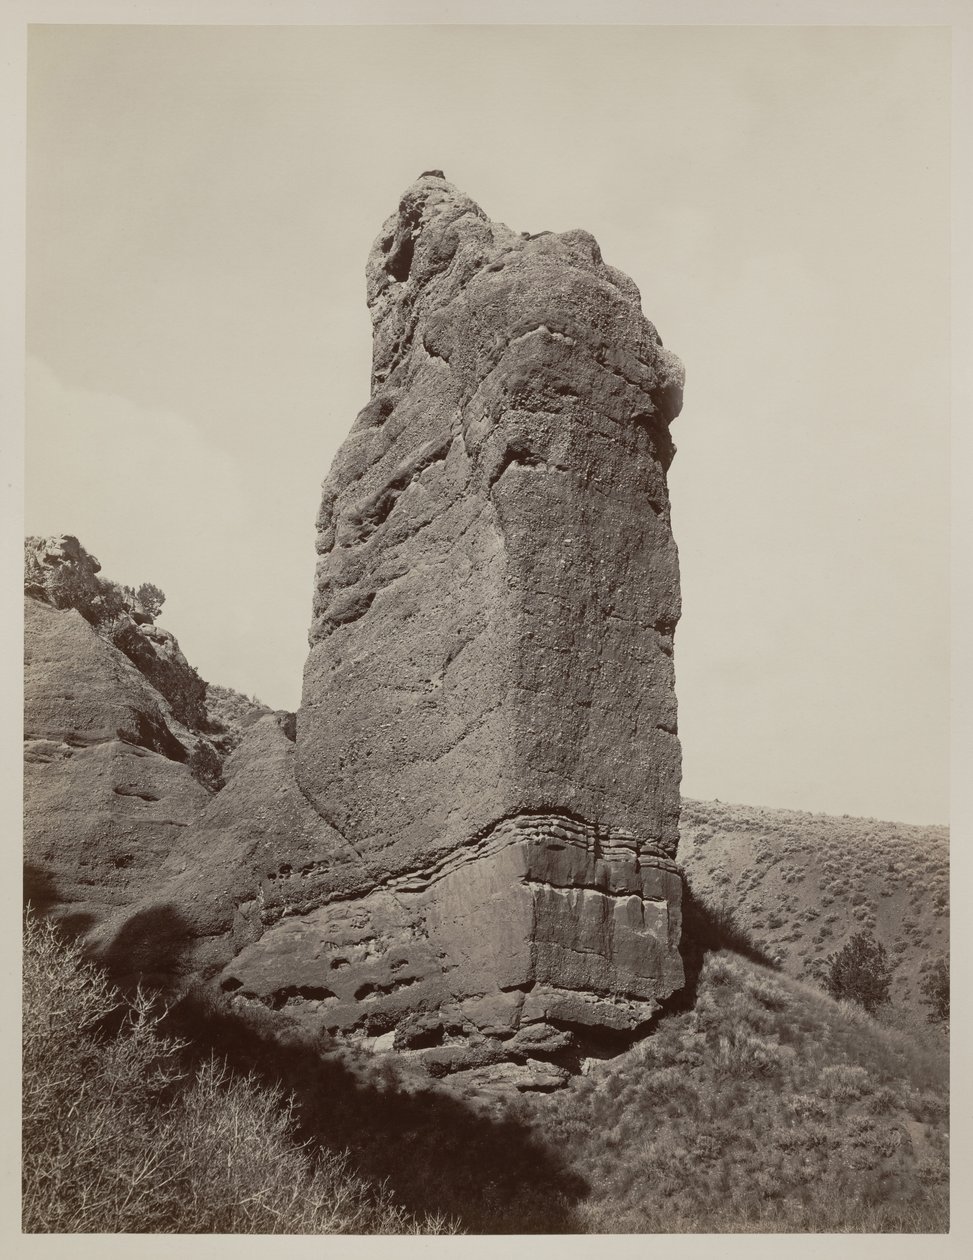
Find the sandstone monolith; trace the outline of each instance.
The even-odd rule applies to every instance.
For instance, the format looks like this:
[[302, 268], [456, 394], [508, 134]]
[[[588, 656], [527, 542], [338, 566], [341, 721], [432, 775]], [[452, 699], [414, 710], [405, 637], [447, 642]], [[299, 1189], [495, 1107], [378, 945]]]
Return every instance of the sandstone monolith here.
[[[331, 1028], [395, 1034], [408, 1046], [418, 1011], [421, 1037], [430, 1044], [429, 1011], [444, 1012], [438, 1056], [454, 1071], [489, 1060], [482, 1037], [503, 1042], [523, 1061], [536, 1047], [565, 1049], [565, 1029], [633, 1030], [683, 981], [679, 945], [681, 880], [673, 860], [678, 836], [680, 762], [672, 655], [681, 602], [665, 475], [674, 452], [668, 428], [681, 406], [683, 370], [642, 313], [637, 285], [605, 262], [588, 232], [518, 233], [494, 221], [436, 171], [410, 186], [369, 254], [366, 285], [374, 332], [372, 390], [324, 484], [310, 648], [297, 733], [296, 778], [303, 795], [356, 856], [368, 891], [279, 922], [229, 964], [224, 985], [254, 998], [313, 1009]], [[480, 1046], [471, 1062], [458, 1047], [466, 1033]]]

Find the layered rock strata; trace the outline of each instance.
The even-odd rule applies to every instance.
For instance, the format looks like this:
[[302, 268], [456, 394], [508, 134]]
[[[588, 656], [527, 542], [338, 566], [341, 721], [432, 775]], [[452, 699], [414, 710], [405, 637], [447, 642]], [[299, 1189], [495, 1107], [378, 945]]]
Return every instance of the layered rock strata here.
[[408, 188], [371, 252], [366, 273], [374, 333], [372, 392], [323, 485], [313, 623], [297, 737], [296, 777], [304, 796], [356, 856], [369, 891], [279, 923], [233, 960], [222, 981], [229, 991], [311, 1013], [329, 1026], [389, 1034], [420, 1012], [449, 1012], [442, 1036], [463, 1027], [499, 1038], [561, 1045], [565, 1028], [637, 1028], [682, 981], [679, 942], [680, 879], [673, 862], [678, 833], [680, 759], [671, 653], [679, 606], [677, 551], [671, 533], [666, 473], [674, 451], [668, 427], [681, 406], [682, 368], [642, 313], [635, 283], [602, 261], [597, 243], [586, 231], [521, 235], [490, 219], [435, 171]]

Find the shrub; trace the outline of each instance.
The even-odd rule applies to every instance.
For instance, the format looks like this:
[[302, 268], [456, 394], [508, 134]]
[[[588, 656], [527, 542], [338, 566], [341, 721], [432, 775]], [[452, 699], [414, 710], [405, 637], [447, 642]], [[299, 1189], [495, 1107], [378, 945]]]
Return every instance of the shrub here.
[[786, 1110], [795, 1118], [801, 1120], [823, 1120], [830, 1114], [829, 1109], [822, 1099], [814, 1095], [796, 1094], [785, 1102]]
[[[147, 997], [122, 998], [99, 969], [84, 961], [78, 947], [63, 943], [54, 930], [28, 913], [25, 929], [23, 1007], [23, 1231], [29, 1233], [307, 1233], [418, 1232], [417, 1223], [389, 1201], [389, 1194], [350, 1171], [345, 1154], [326, 1150], [315, 1156], [294, 1141], [292, 1105], [279, 1089], [233, 1073], [215, 1057], [190, 1070], [182, 1062], [183, 1043], [160, 1034], [158, 1017]], [[443, 1221], [426, 1219], [426, 1232], [443, 1232]]]
[[193, 777], [203, 786], [213, 793], [220, 791], [224, 785], [221, 760], [211, 745], [203, 740], [198, 740], [194, 750], [188, 759], [187, 765]]
[[932, 1023], [948, 1023], [950, 1015], [950, 982], [948, 957], [942, 957], [934, 964], [923, 981], [922, 988], [922, 1001], [929, 1009], [927, 1019]]
[[864, 931], [851, 937], [842, 949], [828, 958], [828, 969], [824, 977], [824, 986], [834, 998], [854, 1001], [870, 1013], [889, 1000], [892, 969], [884, 946]]
[[157, 586], [148, 582], [140, 585], [135, 593], [135, 597], [139, 601], [150, 616], [157, 617], [160, 613], [166, 598], [165, 593]]

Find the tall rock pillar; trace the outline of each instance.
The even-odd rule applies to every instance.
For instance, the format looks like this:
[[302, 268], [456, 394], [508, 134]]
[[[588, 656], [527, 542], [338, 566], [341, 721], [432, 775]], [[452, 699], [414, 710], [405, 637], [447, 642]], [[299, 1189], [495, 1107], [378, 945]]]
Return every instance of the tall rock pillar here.
[[297, 737], [297, 779], [304, 796], [359, 856], [364, 893], [321, 910], [317, 936], [341, 963], [331, 970], [336, 1026], [367, 1009], [366, 1029], [390, 1029], [418, 1010], [452, 1009], [454, 1025], [528, 1043], [584, 1026], [632, 1029], [683, 981], [679, 950], [681, 881], [676, 866], [680, 768], [672, 653], [680, 607], [677, 553], [671, 532], [666, 473], [674, 451], [668, 430], [681, 405], [683, 369], [642, 314], [636, 284], [606, 263], [588, 232], [519, 234], [492, 220], [435, 171], [408, 188], [367, 260], [368, 298], [374, 329], [372, 392], [324, 483], [312, 630]]

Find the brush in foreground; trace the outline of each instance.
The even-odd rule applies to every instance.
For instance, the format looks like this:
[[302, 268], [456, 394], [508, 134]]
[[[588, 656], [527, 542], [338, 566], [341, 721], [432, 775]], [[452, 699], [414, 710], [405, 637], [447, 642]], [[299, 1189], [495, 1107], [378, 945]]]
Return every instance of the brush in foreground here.
[[415, 1220], [391, 1202], [388, 1192], [353, 1174], [344, 1155], [326, 1152], [314, 1156], [294, 1141], [292, 1106], [281, 1090], [233, 1074], [215, 1057], [186, 1072], [181, 1063], [182, 1043], [162, 1035], [148, 998], [123, 999], [100, 970], [84, 962], [78, 949], [61, 941], [54, 930], [28, 914], [25, 933], [24, 980], [23, 1232], [328, 1233], [443, 1233], [442, 1220]]

